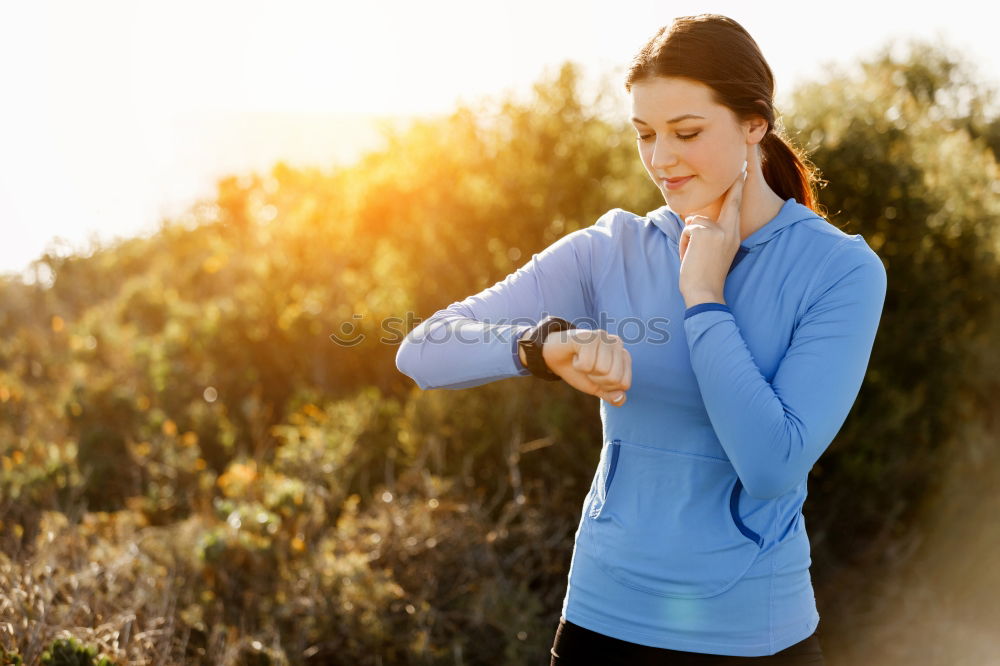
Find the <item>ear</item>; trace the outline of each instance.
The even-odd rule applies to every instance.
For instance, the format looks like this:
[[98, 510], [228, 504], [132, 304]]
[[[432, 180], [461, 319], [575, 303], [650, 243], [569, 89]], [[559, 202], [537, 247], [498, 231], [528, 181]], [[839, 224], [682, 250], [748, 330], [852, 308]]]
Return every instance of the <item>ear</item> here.
[[756, 144], [763, 140], [768, 128], [768, 123], [764, 116], [753, 116], [748, 120], [743, 122], [747, 143]]

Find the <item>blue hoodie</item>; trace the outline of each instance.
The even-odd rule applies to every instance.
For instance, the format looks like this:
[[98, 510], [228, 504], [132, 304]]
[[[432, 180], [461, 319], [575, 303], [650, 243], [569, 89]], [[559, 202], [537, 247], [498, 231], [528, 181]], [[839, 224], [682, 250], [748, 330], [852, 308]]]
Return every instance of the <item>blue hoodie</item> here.
[[810, 576], [810, 546], [803, 514], [808, 472], [841, 428], [863, 382], [887, 290], [885, 266], [860, 234], [848, 235], [791, 197], [777, 215], [742, 241], [724, 285], [724, 303], [700, 303], [687, 309], [678, 287], [678, 240], [684, 222], [667, 204], [643, 216], [612, 208], [591, 226], [566, 234], [499, 283], [433, 314], [410, 332], [397, 351], [396, 366], [423, 388], [459, 389], [528, 373], [517, 356], [516, 338], [547, 314], [560, 316], [583, 328], [602, 328], [621, 336], [632, 359], [632, 383], [626, 403], [618, 408], [600, 399], [603, 439], [599, 463], [581, 508], [562, 611], [564, 618], [586, 628], [627, 641], [676, 650], [740, 656], [769, 656], [809, 636], [820, 622]]

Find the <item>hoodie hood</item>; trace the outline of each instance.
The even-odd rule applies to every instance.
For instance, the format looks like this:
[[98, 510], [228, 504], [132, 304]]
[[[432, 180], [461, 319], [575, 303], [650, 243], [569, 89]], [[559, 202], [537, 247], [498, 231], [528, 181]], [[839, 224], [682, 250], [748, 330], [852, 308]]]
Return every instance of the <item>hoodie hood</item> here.
[[[742, 241], [741, 247], [745, 253], [757, 246], [765, 243], [788, 227], [798, 222], [819, 217], [814, 211], [798, 202], [793, 197], [786, 200], [776, 216], [755, 231]], [[680, 234], [685, 225], [682, 218], [666, 204], [661, 207], [648, 213], [646, 217], [676, 243], [679, 243]]]

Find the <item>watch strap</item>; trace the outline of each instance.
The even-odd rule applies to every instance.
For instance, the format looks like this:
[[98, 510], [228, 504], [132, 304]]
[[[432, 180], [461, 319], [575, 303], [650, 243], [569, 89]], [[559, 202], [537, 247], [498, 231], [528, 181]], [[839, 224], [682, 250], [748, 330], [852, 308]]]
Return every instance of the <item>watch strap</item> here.
[[542, 352], [542, 346], [547, 335], [552, 332], [570, 329], [574, 328], [570, 322], [560, 317], [550, 315], [545, 317], [534, 326], [526, 331], [518, 341], [518, 348], [524, 350], [525, 360], [525, 367], [536, 377], [549, 381], [558, 381], [562, 378], [550, 370], [546, 364]]

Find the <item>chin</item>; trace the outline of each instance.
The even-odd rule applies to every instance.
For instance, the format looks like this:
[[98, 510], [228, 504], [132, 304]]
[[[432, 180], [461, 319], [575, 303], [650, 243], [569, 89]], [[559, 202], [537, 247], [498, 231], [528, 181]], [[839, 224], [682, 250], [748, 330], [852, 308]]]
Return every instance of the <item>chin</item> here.
[[694, 214], [701, 210], [705, 209], [707, 205], [699, 200], [691, 200], [686, 197], [674, 195], [665, 197], [668, 204], [672, 210], [683, 218], [689, 215]]
[[689, 215], [695, 214], [704, 211], [710, 210], [719, 198], [709, 198], [693, 197], [689, 198], [682, 195], [669, 196], [665, 195], [665, 199], [672, 210], [683, 218]]
[[691, 214], [691, 209], [684, 205], [668, 200], [667, 202], [671, 210], [675, 212], [682, 220], [686, 217]]

